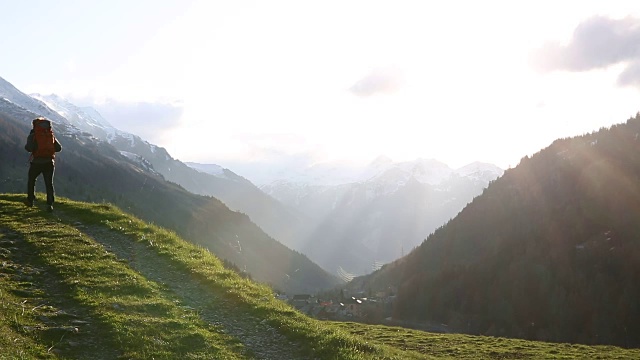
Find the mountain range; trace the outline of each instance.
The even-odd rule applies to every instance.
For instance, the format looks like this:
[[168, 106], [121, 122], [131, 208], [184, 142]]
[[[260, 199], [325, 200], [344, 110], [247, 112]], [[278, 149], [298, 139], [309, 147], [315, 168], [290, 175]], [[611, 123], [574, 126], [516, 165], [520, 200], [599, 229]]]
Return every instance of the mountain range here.
[[260, 187], [263, 191], [301, 214], [308, 222], [307, 229], [287, 245], [304, 253], [328, 271], [340, 274], [347, 280], [354, 274], [362, 275], [409, 252], [437, 228], [454, 216], [492, 181], [502, 175], [503, 170], [492, 164], [473, 163], [456, 170], [438, 161], [431, 159], [419, 159], [414, 161], [396, 162], [382, 156], [362, 168], [352, 167], [346, 169], [325, 164], [318, 164], [298, 173], [295, 177], [279, 179]]
[[366, 167], [340, 164], [322, 163], [293, 171], [270, 174], [261, 173], [264, 179], [271, 175], [272, 183], [259, 187], [230, 170], [214, 164], [184, 163], [170, 156], [165, 149], [151, 144], [137, 136], [116, 129], [91, 108], [75, 106], [59, 96], [31, 94], [84, 132], [109, 143], [130, 159], [158, 173], [167, 180], [180, 185], [192, 193], [214, 197], [225, 203], [230, 209], [244, 213], [266, 233], [288, 247], [302, 253], [334, 275], [341, 275], [346, 281], [356, 274], [363, 274], [371, 271], [373, 267], [392, 261], [414, 247], [432, 231], [453, 216], [491, 181], [502, 174], [502, 170], [490, 164], [471, 164], [455, 171], [439, 161], [420, 159], [415, 161], [398, 163], [381, 156]]
[[[296, 252], [304, 254], [323, 268], [347, 281], [355, 275], [365, 274], [401, 256], [419, 244], [426, 236], [453, 216], [491, 181], [502, 174], [502, 170], [492, 165], [476, 163], [454, 170], [435, 160], [419, 159], [415, 161], [398, 163], [381, 156], [366, 167], [347, 166], [338, 164], [317, 164], [277, 178], [271, 173], [272, 181], [259, 188], [246, 179], [229, 170], [214, 164], [208, 165], [185, 163], [173, 158], [165, 149], [149, 143], [138, 136], [116, 129], [96, 111], [89, 107], [79, 107], [56, 95], [24, 94], [3, 79], [1, 95], [3, 99], [14, 99], [2, 108], [5, 114], [17, 111], [13, 108], [32, 110], [30, 115], [19, 114], [17, 118], [28, 118], [41, 113], [68, 127], [67, 132], [77, 141], [113, 147], [118, 153], [118, 161], [125, 160], [151, 175], [178, 185], [191, 193], [213, 197], [220, 200], [232, 210], [244, 213], [268, 235]], [[251, 269], [243, 262], [231, 261], [243, 269]], [[283, 278], [290, 276], [286, 271]], [[65, 187], [63, 182], [57, 188]], [[90, 197], [91, 191], [84, 191]]]
[[446, 325], [450, 331], [561, 342], [596, 344], [612, 344], [629, 347], [640, 346], [640, 246], [640, 113], [626, 122], [585, 135], [557, 140], [548, 147], [530, 157], [524, 157], [518, 165], [493, 182], [452, 220], [438, 229], [408, 255], [369, 275], [354, 279], [348, 286], [355, 291], [394, 293], [394, 301], [387, 315], [398, 321]]
[[[224, 176], [212, 176], [198, 172], [171, 158], [165, 150], [147, 143], [136, 136], [115, 130], [103, 119], [92, 117], [87, 111], [55, 98], [26, 95], [0, 77], [0, 192], [25, 192], [28, 154], [22, 149], [33, 118], [41, 115], [53, 119], [55, 133], [63, 146], [63, 151], [56, 159], [55, 191], [60, 195], [79, 200], [97, 202], [107, 201], [113, 203], [143, 219], [171, 229], [187, 239], [209, 249], [217, 255], [260, 281], [287, 292], [311, 292], [336, 285], [341, 281], [330, 275], [303, 255], [287, 248], [260, 229], [247, 215], [232, 211], [223, 202], [211, 196], [196, 195], [162, 175], [180, 168], [191, 172], [194, 181], [218, 183], [233, 189], [234, 184], [245, 184], [249, 182], [227, 171]], [[53, 108], [37, 98], [47, 101]]]

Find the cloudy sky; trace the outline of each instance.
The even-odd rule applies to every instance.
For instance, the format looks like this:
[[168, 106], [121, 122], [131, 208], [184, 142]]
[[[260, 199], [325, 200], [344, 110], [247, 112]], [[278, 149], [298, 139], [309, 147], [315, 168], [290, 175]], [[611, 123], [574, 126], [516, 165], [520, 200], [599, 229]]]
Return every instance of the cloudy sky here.
[[399, 161], [433, 157], [457, 168], [473, 161], [491, 162], [505, 168], [549, 145], [554, 139], [578, 135], [624, 121], [640, 110], [640, 1], [243, 1], [131, 0], [90, 1], [0, 0], [0, 76], [25, 92], [56, 93], [80, 105], [95, 105], [115, 127], [135, 133], [164, 148], [182, 161], [214, 162], [228, 167], [240, 161], [282, 162], [287, 159], [371, 161], [380, 154]]

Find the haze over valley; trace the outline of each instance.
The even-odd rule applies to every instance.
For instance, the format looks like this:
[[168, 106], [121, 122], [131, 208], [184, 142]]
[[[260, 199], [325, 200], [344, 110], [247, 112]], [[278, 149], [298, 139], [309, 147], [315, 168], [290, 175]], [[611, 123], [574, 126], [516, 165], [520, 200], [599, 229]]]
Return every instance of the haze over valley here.
[[[215, 196], [232, 209], [245, 213], [272, 237], [290, 248], [301, 252], [332, 274], [348, 280], [355, 275], [362, 275], [398, 258], [420, 244], [431, 232], [454, 216], [492, 181], [501, 175], [503, 170], [492, 164], [473, 163], [456, 170], [436, 160], [419, 159], [414, 161], [398, 163], [382, 155], [366, 166], [322, 164], [300, 169], [290, 169], [259, 188], [248, 180], [218, 165], [186, 164], [174, 158], [162, 148], [148, 142], [137, 136], [115, 128], [92, 107], [81, 108], [56, 95], [33, 94], [30, 98], [39, 100], [80, 131], [112, 145], [129, 161], [133, 161], [196, 194]], [[12, 93], [10, 84], [6, 83], [6, 94]], [[24, 97], [22, 104], [28, 106], [29, 97]], [[13, 99], [19, 101], [20, 97], [13, 95]]]

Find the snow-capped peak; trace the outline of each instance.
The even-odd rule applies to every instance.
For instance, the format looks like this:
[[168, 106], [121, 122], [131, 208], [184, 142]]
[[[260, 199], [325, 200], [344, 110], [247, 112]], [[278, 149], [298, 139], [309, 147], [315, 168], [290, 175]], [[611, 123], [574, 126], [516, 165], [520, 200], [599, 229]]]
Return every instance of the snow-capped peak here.
[[104, 139], [107, 134], [115, 132], [115, 129], [95, 110], [91, 108], [81, 108], [69, 102], [60, 96], [53, 94], [47, 95], [35, 94], [31, 94], [32, 97], [41, 101], [56, 112], [67, 119], [73, 125], [83, 131], [90, 133], [99, 138]]
[[224, 175], [224, 169], [223, 167], [216, 164], [202, 164], [190, 162], [185, 162], [185, 164], [194, 169], [199, 171], [200, 172], [207, 173], [212, 175], [219, 176]]
[[68, 124], [67, 119], [53, 110], [44, 103], [38, 99], [36, 99], [22, 92], [10, 83], [0, 77], [0, 96], [10, 102], [37, 115], [43, 116], [55, 123], [62, 124]]
[[500, 168], [495, 165], [488, 163], [474, 162], [455, 170], [456, 174], [462, 177], [478, 178], [485, 179], [490, 178], [494, 179], [499, 177], [503, 175], [504, 170]]

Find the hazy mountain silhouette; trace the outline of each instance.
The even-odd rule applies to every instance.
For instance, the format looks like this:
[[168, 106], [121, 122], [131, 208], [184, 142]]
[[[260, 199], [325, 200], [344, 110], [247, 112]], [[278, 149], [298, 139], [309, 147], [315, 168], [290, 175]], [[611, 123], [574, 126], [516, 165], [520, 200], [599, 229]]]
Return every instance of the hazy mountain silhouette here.
[[363, 275], [370, 272], [379, 265], [393, 261], [414, 248], [432, 232], [454, 216], [492, 181], [502, 174], [502, 170], [491, 164], [474, 163], [456, 170], [441, 162], [431, 159], [420, 159], [404, 162], [394, 162], [387, 158], [380, 157], [353, 175], [350, 182], [333, 185], [337, 178], [334, 173], [345, 174], [339, 169], [314, 167], [304, 176], [289, 180], [282, 180], [261, 187], [262, 190], [299, 212], [308, 219], [309, 227], [308, 231], [295, 238], [295, 242], [288, 245], [305, 253], [314, 261], [331, 272]]
[[371, 292], [392, 289], [397, 293], [392, 315], [397, 320], [446, 323], [452, 331], [578, 343], [640, 346], [640, 235], [640, 114], [625, 123], [582, 136], [558, 140], [530, 158], [524, 157], [516, 168], [508, 170], [454, 218], [430, 236], [415, 251], [370, 275], [355, 279], [349, 286]]

